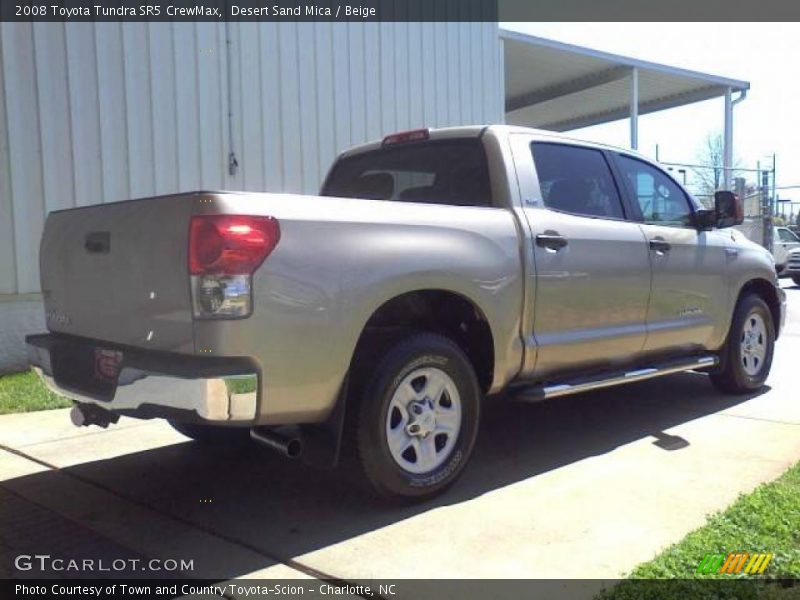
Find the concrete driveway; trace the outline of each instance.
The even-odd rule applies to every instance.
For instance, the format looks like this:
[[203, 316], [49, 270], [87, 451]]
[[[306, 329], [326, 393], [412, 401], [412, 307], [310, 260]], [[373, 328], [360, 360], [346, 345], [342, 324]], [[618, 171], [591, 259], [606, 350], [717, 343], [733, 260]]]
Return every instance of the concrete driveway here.
[[194, 577], [331, 577], [346, 580], [382, 578], [616, 578], [705, 522], [706, 515], [729, 505], [738, 495], [772, 479], [800, 459], [800, 398], [798, 392], [800, 345], [800, 288], [785, 281], [790, 313], [766, 390], [752, 397], [732, 398], [717, 394], [702, 374], [685, 374], [533, 405], [499, 403], [487, 407], [474, 458], [460, 482], [440, 499], [424, 505], [401, 508], [380, 506], [365, 500], [335, 472], [318, 471], [260, 449], [244, 453], [210, 451], [190, 442], [160, 422], [125, 420], [107, 430], [72, 428], [65, 410], [0, 417], [0, 493], [2, 576], [26, 576], [11, 569], [14, 555], [41, 552], [70, 557], [142, 557], [194, 559]]

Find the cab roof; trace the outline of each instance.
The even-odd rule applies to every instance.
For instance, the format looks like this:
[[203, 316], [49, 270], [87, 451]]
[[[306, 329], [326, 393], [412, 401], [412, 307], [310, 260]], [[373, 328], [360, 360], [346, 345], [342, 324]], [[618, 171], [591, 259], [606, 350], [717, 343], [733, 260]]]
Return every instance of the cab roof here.
[[[511, 125], [494, 124], [490, 125], [471, 125], [411, 130], [391, 133], [380, 139], [352, 147], [340, 154], [338, 159], [344, 158], [380, 149], [385, 147], [386, 141], [394, 136], [412, 135], [418, 132], [427, 132], [427, 141], [452, 139], [479, 138], [488, 133], [501, 137], [513, 134], [526, 134], [547, 141], [554, 141], [601, 149], [611, 150], [639, 157], [648, 161], [653, 162], [649, 158], [634, 150], [596, 142], [584, 140], [547, 130]], [[407, 143], [417, 143], [421, 141], [415, 138]]]

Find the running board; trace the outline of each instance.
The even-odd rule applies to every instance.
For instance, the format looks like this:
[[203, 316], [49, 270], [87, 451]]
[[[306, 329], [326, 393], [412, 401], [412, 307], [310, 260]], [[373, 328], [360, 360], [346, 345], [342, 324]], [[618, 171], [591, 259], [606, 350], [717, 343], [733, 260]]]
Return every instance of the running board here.
[[718, 364], [718, 358], [712, 354], [686, 359], [662, 363], [660, 365], [628, 371], [600, 375], [594, 378], [579, 378], [571, 380], [521, 387], [511, 392], [511, 399], [528, 402], [534, 402], [557, 397], [650, 379], [666, 375], [693, 370], [713, 367]]

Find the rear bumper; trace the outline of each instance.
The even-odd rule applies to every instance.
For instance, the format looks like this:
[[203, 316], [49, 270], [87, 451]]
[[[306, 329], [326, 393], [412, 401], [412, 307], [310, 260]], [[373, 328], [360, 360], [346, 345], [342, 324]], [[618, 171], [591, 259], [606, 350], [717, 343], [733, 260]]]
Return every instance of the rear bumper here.
[[[241, 358], [199, 357], [125, 348], [87, 339], [55, 334], [43, 334], [26, 337], [29, 359], [34, 370], [52, 391], [80, 403], [90, 403], [117, 414], [145, 418], [161, 417], [184, 421], [196, 421], [245, 426], [254, 423], [260, 400], [260, 370], [253, 359]], [[111, 367], [98, 365], [98, 356], [115, 358]]]

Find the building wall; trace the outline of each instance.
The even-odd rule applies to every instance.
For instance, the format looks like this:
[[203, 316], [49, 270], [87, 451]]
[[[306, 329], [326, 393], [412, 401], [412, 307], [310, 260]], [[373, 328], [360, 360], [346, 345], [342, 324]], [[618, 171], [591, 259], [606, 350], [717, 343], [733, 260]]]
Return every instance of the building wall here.
[[[0, 338], [7, 340], [0, 350], [0, 369], [14, 342], [8, 335], [11, 296], [39, 292], [38, 244], [46, 214], [51, 210], [157, 194], [203, 189], [234, 189], [314, 193], [335, 156], [345, 148], [396, 131], [414, 128], [503, 121], [502, 61], [496, 23], [279, 23], [0, 23], [0, 297]], [[231, 153], [239, 164], [233, 175], [228, 170]]]

